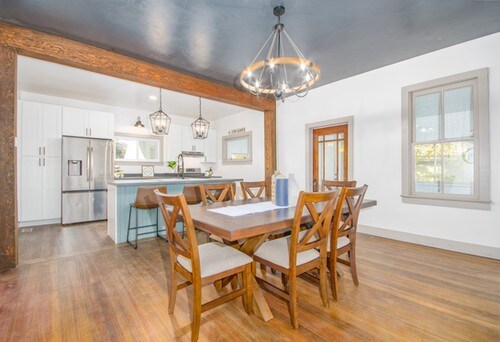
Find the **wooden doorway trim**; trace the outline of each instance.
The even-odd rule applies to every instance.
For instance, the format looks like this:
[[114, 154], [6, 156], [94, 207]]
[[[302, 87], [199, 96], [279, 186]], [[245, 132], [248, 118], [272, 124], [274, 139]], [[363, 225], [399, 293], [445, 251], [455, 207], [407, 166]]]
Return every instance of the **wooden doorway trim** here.
[[313, 163], [312, 159], [313, 155], [313, 130], [324, 127], [348, 124], [348, 139], [347, 143], [349, 147], [347, 156], [348, 160], [348, 174], [347, 172], [348, 179], [353, 179], [353, 152], [354, 144], [353, 146], [354, 116], [347, 116], [334, 119], [311, 123], [305, 126], [306, 146], [306, 164], [305, 162], [306, 188], [307, 191], [312, 191], [313, 173]]
[[2, 121], [0, 141], [0, 152], [2, 177], [0, 181], [3, 191], [0, 197], [0, 269], [12, 267], [17, 264], [17, 225], [16, 150], [15, 146], [16, 126], [16, 106], [17, 56], [22, 55], [78, 68], [139, 83], [239, 106], [250, 109], [264, 112], [265, 150], [265, 179], [269, 183], [276, 166], [276, 101], [266, 98], [259, 98], [247, 92], [221, 84], [189, 75], [157, 65], [79, 42], [15, 25], [0, 22], [0, 117]]

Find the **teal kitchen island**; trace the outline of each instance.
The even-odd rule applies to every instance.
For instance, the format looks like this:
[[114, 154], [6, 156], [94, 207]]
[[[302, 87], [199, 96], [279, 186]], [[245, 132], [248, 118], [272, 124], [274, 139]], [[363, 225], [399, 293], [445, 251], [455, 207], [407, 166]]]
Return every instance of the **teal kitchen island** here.
[[[141, 187], [166, 186], [168, 194], [175, 194], [182, 193], [184, 186], [191, 185], [236, 182], [242, 181], [242, 179], [224, 178], [188, 178], [134, 179], [121, 178], [108, 183], [107, 205], [108, 211], [108, 235], [117, 243], [124, 243], [127, 239], [127, 233], [130, 204], [134, 202], [136, 197], [137, 189]], [[156, 209], [151, 210], [139, 210], [139, 226], [154, 224], [156, 221]], [[160, 211], [159, 216], [159, 230], [166, 229]], [[136, 226], [135, 210], [132, 210], [132, 216], [131, 218], [132, 226]], [[156, 232], [140, 236], [139, 238], [146, 238], [156, 236]], [[135, 231], [131, 231], [130, 236], [131, 240], [135, 239]], [[152, 232], [154, 227], [150, 227]], [[147, 232], [146, 228], [142, 231]]]

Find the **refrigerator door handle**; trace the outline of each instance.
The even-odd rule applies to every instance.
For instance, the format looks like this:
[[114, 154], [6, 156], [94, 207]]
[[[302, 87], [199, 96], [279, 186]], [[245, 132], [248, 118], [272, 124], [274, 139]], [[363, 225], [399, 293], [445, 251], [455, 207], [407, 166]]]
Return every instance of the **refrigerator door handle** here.
[[87, 156], [86, 154], [87, 167], [86, 174], [87, 178], [87, 182], [91, 181], [90, 180], [90, 147], [87, 147]]
[[92, 182], [94, 177], [93, 162], [93, 147], [90, 147], [90, 182]]

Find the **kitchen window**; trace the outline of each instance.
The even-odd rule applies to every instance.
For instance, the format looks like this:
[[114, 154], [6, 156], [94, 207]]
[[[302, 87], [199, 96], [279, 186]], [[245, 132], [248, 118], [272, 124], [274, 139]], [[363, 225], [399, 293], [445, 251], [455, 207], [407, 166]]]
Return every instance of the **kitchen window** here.
[[115, 139], [114, 143], [115, 147], [115, 161], [119, 163], [137, 164], [148, 163], [159, 165], [163, 165], [163, 153], [162, 155], [163, 143], [161, 137], [155, 137], [142, 135], [119, 133], [115, 133]]
[[402, 103], [403, 173], [402, 196], [403, 202], [420, 204], [480, 209], [490, 209], [489, 172], [489, 142], [488, 69], [486, 68], [402, 88]]

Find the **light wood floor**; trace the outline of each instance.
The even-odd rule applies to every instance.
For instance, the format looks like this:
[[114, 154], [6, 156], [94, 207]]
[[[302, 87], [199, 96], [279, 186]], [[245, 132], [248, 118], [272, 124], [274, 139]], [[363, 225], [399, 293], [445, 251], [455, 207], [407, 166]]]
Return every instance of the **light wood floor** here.
[[[303, 340], [387, 340], [500, 341], [500, 261], [476, 257], [363, 235], [359, 236], [358, 244], [359, 287], [354, 287], [347, 271], [340, 282], [340, 300], [331, 304], [329, 309], [322, 307], [317, 287], [299, 279], [299, 331], [291, 328], [286, 304], [266, 292], [266, 296], [275, 318], [266, 324], [255, 316], [247, 316], [239, 299], [203, 314], [200, 336], [200, 341]], [[17, 269], [0, 274], [0, 341], [7, 341], [86, 341], [171, 340], [175, 338], [186, 341], [190, 339], [190, 307], [186, 289], [179, 291], [175, 314], [168, 315], [167, 269], [168, 263], [165, 241], [151, 240], [140, 243], [138, 251], [126, 245], [113, 247], [105, 238], [105, 225], [100, 223], [87, 226], [63, 228], [53, 227], [56, 231], [39, 230], [20, 234], [20, 249], [25, 262]], [[212, 286], [204, 288], [204, 301], [214, 298], [217, 294]], [[71, 242], [78, 233], [88, 245]], [[76, 246], [72, 250], [55, 246], [70, 246]], [[27, 247], [31, 248], [28, 262]]]

